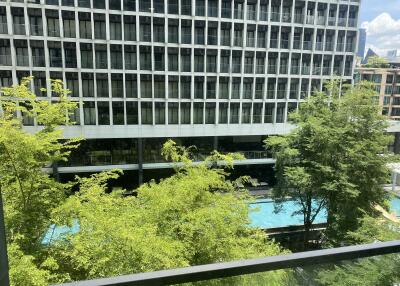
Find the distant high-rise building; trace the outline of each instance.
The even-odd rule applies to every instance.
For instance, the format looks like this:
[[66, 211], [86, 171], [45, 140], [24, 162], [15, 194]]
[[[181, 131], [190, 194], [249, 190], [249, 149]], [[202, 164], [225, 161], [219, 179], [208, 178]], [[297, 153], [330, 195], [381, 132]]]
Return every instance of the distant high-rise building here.
[[367, 39], [366, 29], [362, 28], [360, 28], [359, 31], [359, 35], [358, 48], [357, 57], [362, 57], [360, 58], [364, 59], [365, 50], [366, 46], [366, 37]]
[[[0, 3], [0, 85], [10, 85], [29, 75], [35, 76], [32, 87], [41, 98], [48, 101], [57, 100], [51, 92], [42, 92], [41, 87], [49, 87], [49, 79], [62, 79], [79, 106], [72, 118], [78, 124], [64, 128], [66, 137], [86, 137], [79, 150], [74, 151], [69, 162], [59, 166], [58, 173], [94, 172], [117, 167], [137, 174], [138, 182], [151, 178], [148, 172], [173, 166], [160, 157], [160, 148], [167, 138], [173, 138], [182, 145], [197, 145], [198, 160], [214, 148], [223, 152], [240, 151], [247, 157], [240, 165], [258, 164], [257, 171], [264, 164], [273, 162], [263, 147], [263, 140], [267, 135], [287, 133], [292, 125], [287, 123], [288, 113], [297, 109], [299, 103], [314, 90], [322, 90], [324, 81], [338, 75], [344, 83], [352, 83], [356, 49], [360, 0], [130, 0], [58, 0], [4, 1]], [[29, 118], [23, 118], [27, 129], [41, 128]]]

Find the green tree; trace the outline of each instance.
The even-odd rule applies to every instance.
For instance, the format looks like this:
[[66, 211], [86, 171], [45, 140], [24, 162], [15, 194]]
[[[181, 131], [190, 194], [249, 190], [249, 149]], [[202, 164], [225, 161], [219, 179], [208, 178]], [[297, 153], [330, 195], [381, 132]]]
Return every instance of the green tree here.
[[304, 215], [305, 237], [305, 244], [307, 244], [309, 231], [316, 215], [324, 209], [327, 211], [327, 236], [333, 244], [343, 238], [347, 232], [357, 229], [359, 218], [366, 214], [373, 216], [376, 214], [375, 205], [384, 203], [386, 196], [382, 186], [387, 180], [389, 172], [386, 165], [390, 157], [386, 148], [393, 138], [386, 133], [387, 124], [384, 117], [380, 115], [380, 109], [373, 99], [374, 92], [369, 83], [363, 82], [356, 86], [347, 90], [343, 95], [339, 96], [337, 83], [331, 82], [327, 85], [328, 93], [317, 93], [300, 105], [299, 111], [291, 116], [296, 128], [286, 136], [277, 136], [269, 137], [266, 141], [267, 147], [271, 149], [277, 161], [276, 166], [277, 185], [273, 192], [277, 199], [285, 199], [288, 195], [299, 203], [298, 211]]
[[373, 56], [369, 58], [367, 64], [364, 65], [364, 67], [373, 68], [386, 68], [390, 67], [390, 65], [387, 59], [379, 57], [380, 56]]
[[[327, 286], [356, 286], [360, 285], [367, 286], [373, 286], [377, 285], [384, 286], [390, 286], [394, 285], [400, 281], [400, 257], [396, 254], [390, 254], [356, 260], [357, 261], [345, 261], [334, 266], [322, 268], [317, 270], [317, 278], [320, 284]], [[365, 217], [360, 220], [360, 226], [356, 231], [347, 233], [346, 240], [351, 243], [358, 244], [371, 243], [377, 241], [387, 241], [400, 239], [400, 224], [383, 219], [378, 219], [371, 217]]]
[[[0, 95], [0, 189], [4, 198], [6, 233], [9, 246], [10, 269], [11, 283], [16, 286], [22, 285], [27, 286], [47, 285], [49, 279], [58, 283], [60, 277], [53, 273], [57, 268], [54, 260], [47, 256], [41, 244], [42, 238], [48, 227], [51, 211], [64, 200], [69, 187], [56, 181], [42, 170], [54, 161], [66, 160], [70, 149], [77, 147], [77, 140], [67, 140], [62, 142], [62, 130], [56, 128], [60, 125], [71, 124], [67, 116], [77, 105], [68, 99], [68, 91], [63, 89], [61, 81], [53, 81], [51, 85], [51, 91], [58, 96], [58, 101], [51, 103], [46, 100], [39, 100], [29, 88], [32, 78], [24, 78], [20, 85], [16, 85], [2, 89]], [[36, 121], [41, 127], [37, 128], [33, 127], [30, 133], [23, 129], [22, 117]]]
[[[25, 78], [20, 84], [1, 89], [0, 101], [3, 112], [0, 113], [0, 182], [5, 204], [5, 216], [8, 240], [12, 242], [19, 240], [19, 245], [23, 251], [31, 251], [40, 244], [41, 237], [49, 222], [51, 210], [63, 200], [67, 187], [57, 182], [42, 170], [53, 161], [66, 160], [70, 149], [76, 146], [76, 140], [60, 141], [62, 137], [62, 130], [55, 128], [60, 125], [69, 124], [68, 115], [77, 105], [67, 98], [68, 91], [62, 88], [62, 83], [58, 81], [52, 81], [52, 90], [60, 100], [52, 103], [46, 100], [39, 100], [29, 88], [31, 78]], [[14, 114], [20, 114], [35, 121], [42, 127], [31, 133], [26, 132], [22, 125], [22, 116], [18, 118]]]
[[[282, 252], [278, 245], [269, 240], [263, 232], [249, 227], [249, 210], [247, 202], [250, 198], [246, 192], [238, 192], [225, 178], [235, 156], [223, 155], [215, 152], [201, 164], [194, 165], [186, 148], [177, 146], [171, 140], [164, 145], [162, 153], [165, 157], [176, 162], [176, 174], [157, 183], [153, 181], [138, 188], [136, 197], [123, 197], [120, 192], [106, 193], [107, 180], [118, 177], [118, 172], [112, 171], [95, 175], [89, 178], [80, 179], [80, 190], [68, 199], [56, 212], [55, 222], [60, 225], [79, 221], [80, 228], [77, 233], [65, 235], [64, 239], [55, 241], [52, 245], [53, 255], [74, 280], [111, 276], [232, 260], [236, 259], [274, 255]], [[288, 275], [284, 270], [257, 276], [262, 285], [280, 285], [286, 281]], [[243, 277], [214, 282], [220, 285], [232, 285], [232, 281], [246, 285], [249, 278]]]

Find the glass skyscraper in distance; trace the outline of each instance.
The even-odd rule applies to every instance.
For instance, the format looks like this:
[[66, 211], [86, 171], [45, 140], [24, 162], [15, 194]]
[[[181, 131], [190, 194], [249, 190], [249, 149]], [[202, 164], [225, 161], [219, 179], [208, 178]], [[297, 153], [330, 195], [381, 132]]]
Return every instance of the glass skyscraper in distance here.
[[[182, 143], [193, 143], [205, 152], [215, 148], [225, 151], [243, 151], [249, 157], [248, 164], [264, 164], [270, 162], [262, 148], [263, 136], [286, 133], [291, 127], [287, 123], [287, 115], [298, 107], [299, 102], [313, 91], [323, 89], [323, 81], [338, 75], [344, 83], [351, 83], [357, 52], [359, 0], [322, 0], [316, 1], [286, 0], [88, 0], [31, 0], [27, 1], [0, 1], [0, 78], [2, 86], [7, 86], [28, 75], [34, 75], [32, 87], [43, 100], [56, 100], [50, 92], [42, 93], [39, 88], [49, 87], [49, 79], [62, 79], [72, 92], [72, 99], [80, 103], [73, 117], [77, 125], [65, 128], [66, 137], [82, 136], [87, 139], [78, 153], [71, 159], [70, 166], [59, 166], [58, 172], [93, 172], [117, 166], [130, 170], [141, 170], [166, 167], [159, 157], [159, 148], [166, 138], [175, 138]], [[28, 129], [36, 129], [36, 123], [29, 118], [23, 118]]]

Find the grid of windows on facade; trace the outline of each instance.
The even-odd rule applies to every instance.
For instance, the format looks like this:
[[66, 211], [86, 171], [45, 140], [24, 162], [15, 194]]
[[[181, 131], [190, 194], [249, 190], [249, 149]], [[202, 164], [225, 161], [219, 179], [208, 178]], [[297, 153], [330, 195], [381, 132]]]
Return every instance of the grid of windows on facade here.
[[382, 111], [383, 115], [387, 115], [391, 119], [396, 120], [400, 120], [400, 69], [396, 70], [386, 70], [382, 70], [372, 71], [364, 70], [366, 71], [359, 71], [359, 76], [358, 74], [355, 81], [363, 80], [368, 81], [374, 83], [374, 87], [376, 92], [376, 99], [382, 107]]
[[[42, 92], [40, 88], [49, 87], [49, 79], [62, 79], [74, 99], [80, 101], [80, 109], [73, 115], [76, 122], [86, 125], [163, 124], [228, 124], [251, 123], [285, 123], [288, 113], [296, 109], [299, 102], [313, 91], [322, 89], [324, 80], [336, 75], [340, 76], [346, 81], [351, 81], [355, 56], [359, 4], [358, 0], [334, 1], [267, 0], [151, 0], [38, 0], [23, 4], [24, 1], [0, 1], [0, 78], [2, 86], [17, 82], [23, 77], [29, 75], [35, 76], [32, 87], [38, 95], [51, 99], [54, 95], [49, 92]], [[26, 124], [35, 124], [27, 118]]]

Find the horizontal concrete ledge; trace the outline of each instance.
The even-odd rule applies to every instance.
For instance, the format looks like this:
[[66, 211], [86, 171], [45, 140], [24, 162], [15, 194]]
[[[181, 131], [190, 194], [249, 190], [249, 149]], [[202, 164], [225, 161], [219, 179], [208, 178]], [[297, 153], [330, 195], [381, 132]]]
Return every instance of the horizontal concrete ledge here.
[[[125, 171], [132, 170], [139, 170], [139, 164], [121, 164], [119, 165], [114, 165], [92, 166], [83, 166], [61, 167], [58, 168], [58, 173], [63, 174], [85, 173], [100, 172], [109, 170], [114, 169], [120, 169]], [[256, 159], [238, 160], [234, 161], [234, 165], [261, 165], [274, 164], [276, 159], [268, 158], [262, 159]], [[183, 166], [179, 163], [172, 163], [165, 162], [161, 163], [143, 163], [143, 170], [162, 169], [168, 169], [173, 168], [176, 166]], [[54, 169], [50, 168], [43, 168], [48, 173], [52, 173]], [[195, 165], [201, 162], [194, 162]]]

